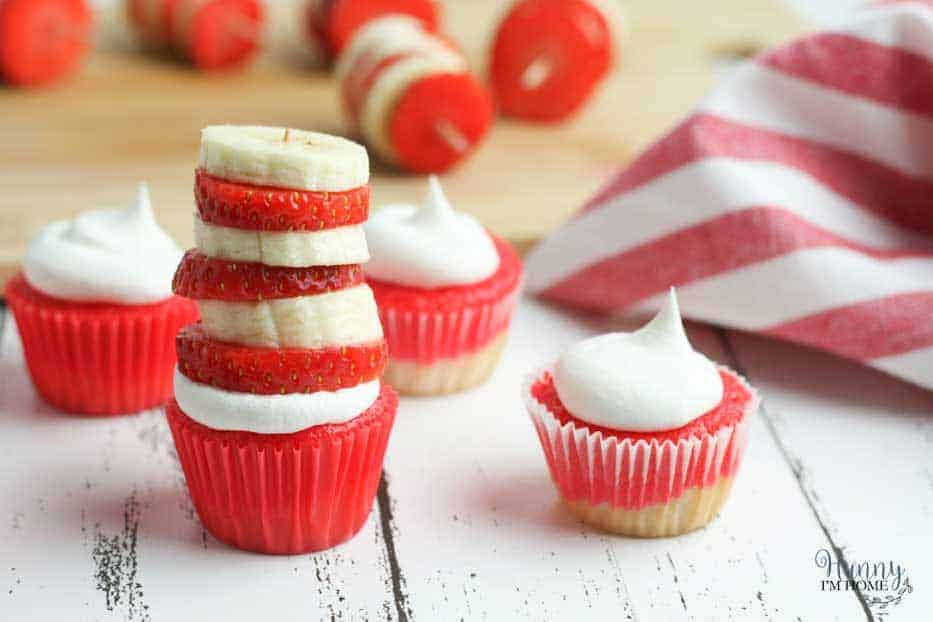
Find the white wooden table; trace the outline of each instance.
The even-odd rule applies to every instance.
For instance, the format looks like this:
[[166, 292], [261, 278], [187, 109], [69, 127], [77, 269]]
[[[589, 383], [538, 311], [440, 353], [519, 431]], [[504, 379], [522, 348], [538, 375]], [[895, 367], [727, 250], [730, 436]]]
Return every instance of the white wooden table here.
[[[29, 383], [14, 322], [7, 316], [0, 344], [0, 583], [0, 620], [246, 620], [613, 620], [931, 620], [933, 614], [933, 395], [853, 364], [796, 347], [703, 326], [689, 327], [694, 344], [713, 358], [742, 370], [764, 394], [764, 411], [756, 421], [746, 459], [724, 513], [706, 529], [680, 538], [646, 541], [604, 535], [576, 523], [557, 502], [533, 428], [523, 409], [518, 389], [526, 369], [552, 357], [573, 340], [633, 324], [570, 314], [527, 299], [520, 308], [504, 360], [491, 382], [478, 390], [450, 398], [403, 400], [386, 461], [385, 476], [370, 521], [354, 541], [322, 554], [272, 558], [233, 550], [204, 533], [190, 503], [165, 420], [160, 410], [122, 418], [86, 419], [60, 415], [38, 400]], [[893, 562], [904, 569], [914, 590], [886, 609], [869, 603], [892, 592], [822, 590], [826, 570], [815, 564], [820, 550], [850, 562]]]

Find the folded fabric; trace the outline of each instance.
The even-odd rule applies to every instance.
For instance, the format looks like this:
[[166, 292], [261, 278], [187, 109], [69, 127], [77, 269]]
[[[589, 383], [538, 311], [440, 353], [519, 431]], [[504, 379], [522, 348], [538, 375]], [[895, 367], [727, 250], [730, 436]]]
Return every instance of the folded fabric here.
[[655, 304], [671, 285], [676, 285], [684, 314], [698, 320], [791, 340], [854, 359], [933, 390], [933, 5], [925, 2], [889, 2], [861, 10], [840, 27], [810, 35], [768, 52], [736, 69], [687, 119], [616, 176], [580, 213], [534, 249], [528, 259], [529, 290], [547, 299], [585, 309], [612, 312]]

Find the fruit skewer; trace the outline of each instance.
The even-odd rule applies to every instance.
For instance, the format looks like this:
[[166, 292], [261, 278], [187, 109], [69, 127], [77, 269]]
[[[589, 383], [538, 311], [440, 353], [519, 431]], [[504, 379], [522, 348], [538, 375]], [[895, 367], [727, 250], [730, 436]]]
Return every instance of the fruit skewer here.
[[349, 124], [383, 160], [406, 170], [421, 173], [445, 171], [462, 161], [484, 139], [492, 122], [493, 108], [491, 99], [485, 88], [469, 71], [466, 60], [452, 42], [428, 32], [414, 19], [402, 16], [392, 16], [373, 21], [359, 30], [337, 62], [336, 71], [340, 82], [344, 111]]
[[197, 68], [204, 71], [225, 70], [241, 67], [248, 63], [261, 48], [264, 23], [264, 11], [260, 0], [128, 0], [127, 8], [129, 20], [149, 47], [159, 50], [171, 51], [186, 59]]

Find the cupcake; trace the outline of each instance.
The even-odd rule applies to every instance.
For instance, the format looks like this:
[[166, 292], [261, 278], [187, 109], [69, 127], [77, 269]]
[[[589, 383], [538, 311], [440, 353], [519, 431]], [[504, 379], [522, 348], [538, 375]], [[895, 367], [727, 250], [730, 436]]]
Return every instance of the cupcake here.
[[198, 319], [195, 304], [171, 294], [172, 271], [183, 253], [155, 221], [146, 186], [141, 185], [136, 205], [124, 210], [110, 209], [88, 212], [71, 221], [49, 223], [29, 244], [22, 269], [6, 286], [5, 292], [22, 340], [26, 362], [35, 388], [48, 403], [65, 412], [92, 415], [110, 415], [134, 412], [162, 405], [171, 397], [175, 355], [172, 340], [181, 327]]
[[522, 268], [519, 256], [509, 244], [485, 230], [474, 217], [454, 211], [445, 197], [436, 177], [430, 177], [427, 197], [420, 208], [413, 205], [389, 205], [378, 210], [365, 227], [373, 259], [364, 268], [376, 299], [390, 353], [386, 379], [401, 393], [415, 395], [439, 395], [463, 390], [484, 382], [495, 368], [503, 349], [519, 290]]
[[361, 265], [369, 256], [362, 226], [369, 212], [369, 168], [366, 150], [352, 142], [327, 135], [281, 128], [217, 126], [202, 131], [200, 166], [196, 172], [196, 249], [187, 252], [173, 280], [176, 293], [197, 300], [203, 321], [182, 330], [177, 339], [179, 363], [175, 379], [175, 399], [167, 407], [167, 416], [193, 503], [206, 529], [223, 542], [242, 549], [271, 554], [295, 554], [331, 548], [357, 534], [369, 516], [398, 402], [395, 392], [381, 381], [388, 353], [372, 292], [364, 282]]
[[526, 404], [540, 439], [551, 475], [565, 504], [580, 520], [609, 532], [638, 537], [662, 537], [682, 534], [705, 526], [718, 514], [729, 492], [746, 444], [749, 421], [759, 405], [756, 393], [740, 376], [725, 367], [717, 366], [691, 348], [684, 331], [673, 289], [664, 307], [650, 323], [634, 333], [612, 333], [589, 339], [572, 346], [552, 365], [532, 375], [523, 389]]

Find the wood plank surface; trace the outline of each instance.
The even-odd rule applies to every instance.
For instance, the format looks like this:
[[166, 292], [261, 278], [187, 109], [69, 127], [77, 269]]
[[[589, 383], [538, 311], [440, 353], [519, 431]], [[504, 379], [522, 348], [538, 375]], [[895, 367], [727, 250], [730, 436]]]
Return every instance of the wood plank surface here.
[[[890, 594], [869, 589], [857, 589], [858, 600], [879, 620], [930, 620], [933, 598], [923, 587], [933, 583], [933, 447], [933, 393], [854, 363], [820, 352], [743, 333], [728, 332], [727, 339], [737, 364], [767, 397], [765, 419], [789, 461], [805, 497], [832, 542], [836, 555], [851, 564], [887, 562], [902, 567], [914, 591], [906, 591], [898, 604], [885, 606], [879, 601]], [[826, 597], [845, 598], [840, 592]]]
[[[605, 535], [576, 523], [558, 504], [534, 431], [522, 407], [518, 385], [528, 369], [555, 356], [566, 344], [596, 332], [634, 327], [634, 323], [565, 313], [526, 298], [521, 305], [502, 364], [486, 386], [451, 398], [403, 399], [387, 458], [385, 481], [367, 528], [350, 543], [317, 555], [271, 558], [230, 550], [203, 532], [188, 501], [165, 421], [160, 411], [104, 420], [66, 417], [41, 404], [28, 382], [13, 324], [9, 319], [0, 344], [0, 435], [9, 451], [0, 452], [0, 498], [4, 499], [0, 538], [7, 593], [0, 601], [0, 619], [65, 617], [84, 620], [206, 619], [220, 614], [231, 622], [267, 617], [276, 619], [501, 620], [601, 619], [640, 620], [921, 620], [929, 612], [931, 473], [931, 396], [875, 372], [786, 345], [691, 324], [687, 328], [696, 347], [722, 363], [741, 365], [764, 395], [764, 409], [754, 424], [746, 458], [724, 512], [706, 529], [674, 539], [636, 540]], [[873, 608], [864, 593], [822, 591], [815, 554], [830, 549], [849, 561], [895, 561], [905, 567], [916, 590], [886, 609]]]
[[0, 435], [5, 449], [0, 453], [0, 557], [4, 566], [0, 570], [0, 620], [127, 620], [134, 622], [166, 620], [263, 620], [273, 606], [277, 620], [396, 620], [391, 568], [378, 503], [362, 532], [348, 544], [320, 554], [280, 557], [241, 553], [212, 539], [201, 526], [189, 497], [165, 417], [161, 409], [124, 418], [82, 418], [63, 415], [43, 403], [31, 389], [13, 320], [9, 320], [0, 343]]
[[[138, 180], [150, 181], [159, 219], [184, 247], [191, 244], [192, 176], [197, 156], [198, 130], [209, 123], [244, 123], [286, 125], [336, 133], [344, 133], [334, 81], [326, 74], [294, 61], [297, 15], [288, 2], [274, 3], [271, 53], [242, 75], [202, 76], [172, 61], [142, 54], [129, 43], [120, 19], [112, 13], [101, 15], [100, 45], [80, 74], [59, 88], [37, 91], [0, 90], [0, 189], [0, 283], [16, 269], [29, 238], [45, 224], [92, 208], [128, 205]], [[714, 0], [698, 3], [675, 0], [631, 0], [625, 3], [626, 25], [621, 68], [580, 117], [560, 127], [533, 127], [505, 121], [498, 123], [481, 151], [444, 181], [456, 206], [474, 213], [495, 230], [518, 244], [534, 241], [576, 210], [612, 173], [691, 108], [711, 84], [714, 66], [724, 57], [742, 56], [798, 33], [801, 25], [778, 0]], [[445, 2], [448, 28], [464, 45], [476, 66], [481, 66], [484, 48], [503, 3], [499, 0], [449, 0]], [[373, 182], [375, 203], [420, 199], [424, 180], [391, 172], [376, 163]]]
[[[628, 620], [863, 620], [863, 610], [853, 594], [834, 594], [828, 598], [819, 592], [819, 572], [812, 562], [816, 552], [831, 545], [795, 480], [794, 474], [762, 418], [754, 423], [747, 457], [722, 515], [705, 530], [673, 539], [641, 540], [608, 536], [581, 525], [559, 505], [534, 429], [523, 407], [519, 388], [527, 371], [552, 359], [571, 342], [603, 331], [632, 329], [636, 324], [564, 313], [526, 298], [521, 305], [503, 363], [487, 386], [448, 398], [406, 399], [403, 404], [385, 465], [398, 533], [394, 538], [406, 590], [405, 597], [416, 619], [515, 620], [607, 619]], [[715, 329], [691, 324], [689, 331], [692, 342], [716, 361], [730, 362]]]

